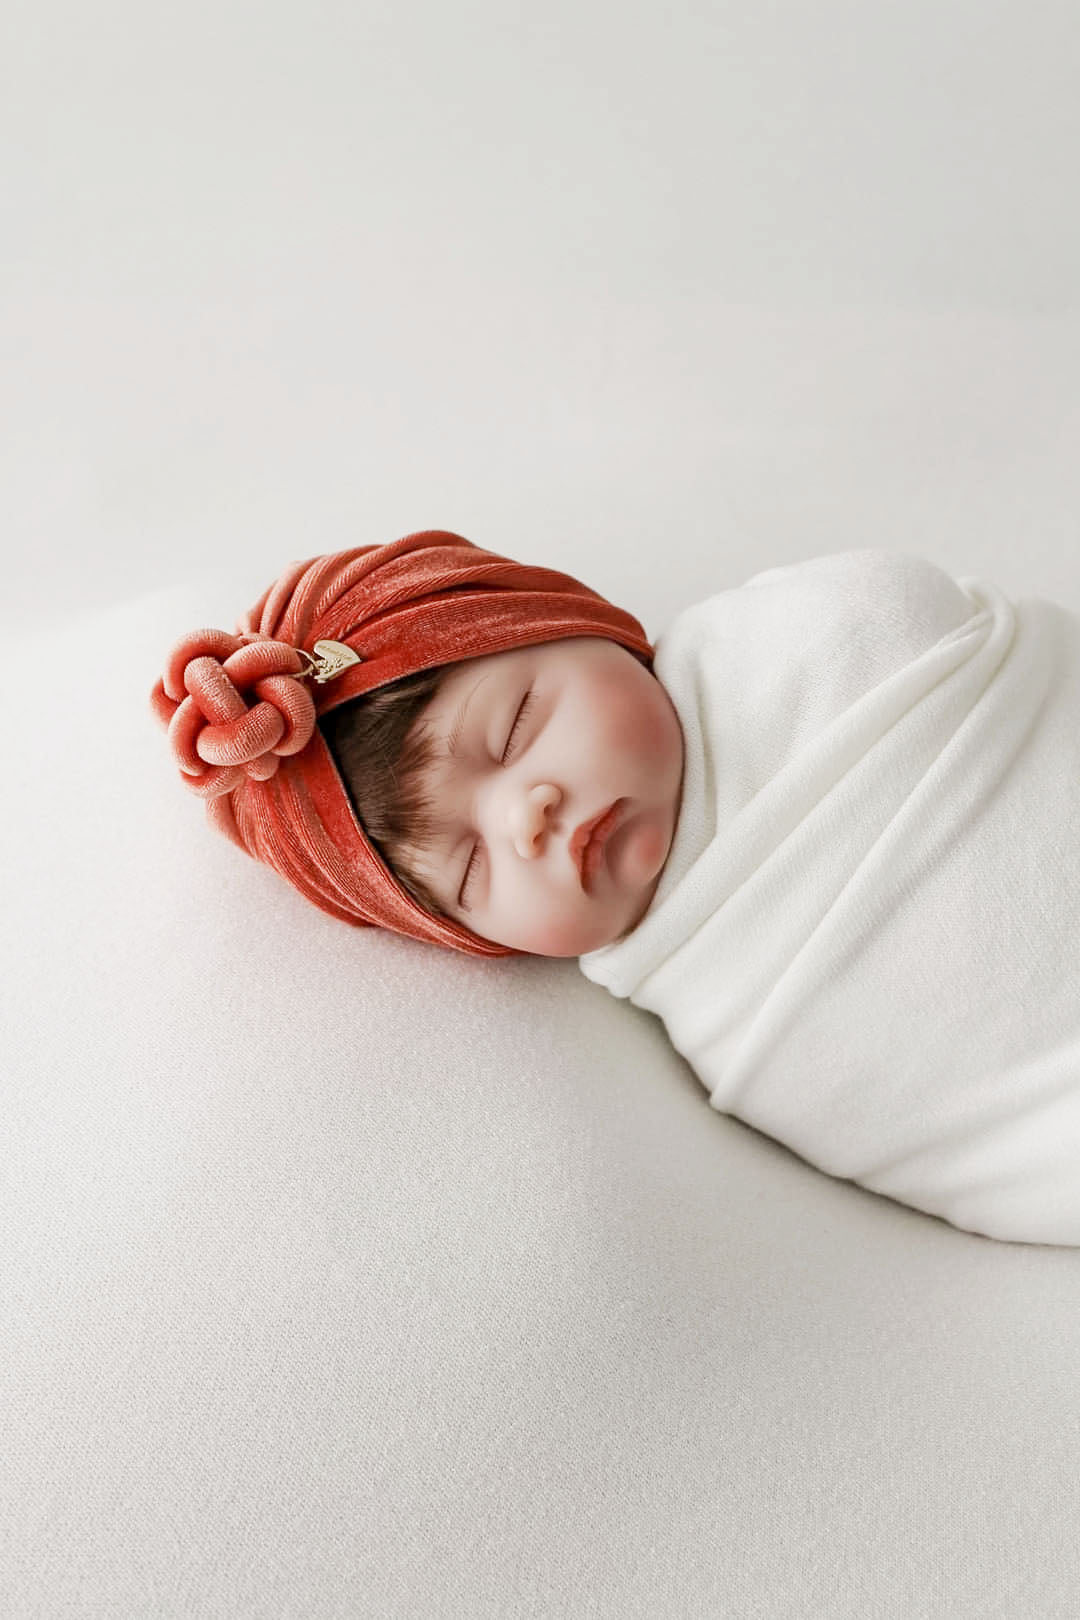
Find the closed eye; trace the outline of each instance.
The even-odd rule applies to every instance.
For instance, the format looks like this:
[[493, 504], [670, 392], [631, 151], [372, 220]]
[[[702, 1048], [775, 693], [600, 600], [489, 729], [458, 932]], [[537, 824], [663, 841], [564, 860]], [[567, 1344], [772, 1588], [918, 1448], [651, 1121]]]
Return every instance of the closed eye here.
[[502, 763], [506, 762], [511, 753], [514, 739], [532, 704], [532, 689], [526, 695], [520, 707], [502, 757]]
[[[515, 750], [515, 738], [532, 705], [533, 693], [530, 687], [520, 706], [500, 762], [505, 764]], [[478, 846], [474, 846], [466, 869], [457, 902], [464, 909], [469, 909], [465, 897], [475, 861]]]

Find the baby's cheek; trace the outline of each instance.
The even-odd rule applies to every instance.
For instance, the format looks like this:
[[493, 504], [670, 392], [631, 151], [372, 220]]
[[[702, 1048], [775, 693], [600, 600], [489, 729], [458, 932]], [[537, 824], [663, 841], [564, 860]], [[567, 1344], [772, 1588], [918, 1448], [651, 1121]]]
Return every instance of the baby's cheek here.
[[621, 708], [614, 720], [612, 731], [614, 744], [621, 750], [654, 757], [662, 753], [669, 745], [670, 726], [665, 715], [654, 705], [642, 706]]

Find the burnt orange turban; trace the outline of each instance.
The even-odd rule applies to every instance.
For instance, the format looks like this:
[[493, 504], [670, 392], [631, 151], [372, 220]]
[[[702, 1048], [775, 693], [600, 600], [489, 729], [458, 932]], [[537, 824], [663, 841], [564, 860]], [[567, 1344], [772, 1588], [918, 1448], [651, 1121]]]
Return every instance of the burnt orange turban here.
[[651, 668], [653, 650], [639, 621], [567, 574], [497, 556], [450, 532], [434, 530], [290, 564], [239, 623], [235, 634], [213, 629], [194, 630], [174, 647], [150, 698], [155, 716], [164, 725], [185, 786], [206, 800], [208, 820], [247, 853], [271, 866], [323, 911], [354, 925], [379, 927], [479, 956], [522, 954], [482, 938], [450, 920], [431, 916], [403, 889], [366, 836], [316, 721], [338, 705], [411, 674], [437, 666], [567, 637], [593, 634], [615, 640]]

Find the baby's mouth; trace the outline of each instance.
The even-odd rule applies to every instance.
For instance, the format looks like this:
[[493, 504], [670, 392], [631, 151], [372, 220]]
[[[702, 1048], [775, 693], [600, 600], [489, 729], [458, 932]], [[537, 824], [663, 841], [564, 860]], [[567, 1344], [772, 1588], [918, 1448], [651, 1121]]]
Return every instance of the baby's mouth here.
[[623, 801], [620, 799], [576, 830], [571, 847], [583, 889], [588, 893], [591, 880], [603, 864], [605, 846], [620, 817]]

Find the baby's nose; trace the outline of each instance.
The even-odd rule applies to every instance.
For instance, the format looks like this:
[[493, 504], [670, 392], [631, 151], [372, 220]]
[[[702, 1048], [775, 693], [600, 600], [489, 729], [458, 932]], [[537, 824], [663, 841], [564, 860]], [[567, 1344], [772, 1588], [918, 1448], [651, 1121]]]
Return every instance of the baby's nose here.
[[551, 808], [561, 801], [561, 793], [551, 784], [539, 784], [530, 789], [519, 807], [519, 822], [516, 840], [520, 853], [526, 858], [531, 858], [541, 851]]

